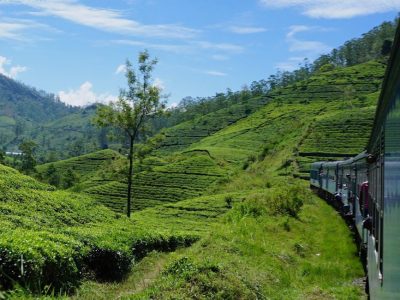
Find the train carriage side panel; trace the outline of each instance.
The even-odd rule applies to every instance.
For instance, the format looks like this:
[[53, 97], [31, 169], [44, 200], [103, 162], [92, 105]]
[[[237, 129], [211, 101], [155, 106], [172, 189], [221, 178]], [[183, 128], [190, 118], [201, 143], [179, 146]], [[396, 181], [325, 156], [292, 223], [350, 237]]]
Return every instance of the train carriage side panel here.
[[310, 171], [310, 186], [317, 189], [320, 189], [322, 184], [320, 176], [321, 174], [321, 167], [323, 163], [324, 162], [314, 162], [316, 163], [312, 163]]
[[396, 101], [390, 109], [385, 125], [384, 169], [383, 176], [383, 212], [384, 216], [383, 229], [383, 283], [382, 287], [384, 296], [390, 298], [393, 296], [400, 298], [400, 210], [400, 120], [400, 87], [398, 86], [396, 97]]
[[368, 239], [368, 276], [371, 299], [400, 299], [400, 170], [400, 41], [400, 27], [398, 27], [381, 92], [377, 108], [372, 132], [367, 150], [372, 156], [369, 162], [369, 188], [370, 200], [369, 211], [372, 221], [372, 227]]

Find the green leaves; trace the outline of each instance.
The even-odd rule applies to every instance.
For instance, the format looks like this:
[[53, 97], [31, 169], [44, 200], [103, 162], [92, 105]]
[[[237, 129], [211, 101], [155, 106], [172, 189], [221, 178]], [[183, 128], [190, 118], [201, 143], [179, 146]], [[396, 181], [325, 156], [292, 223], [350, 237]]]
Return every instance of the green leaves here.
[[135, 139], [141, 127], [154, 115], [162, 113], [165, 107], [164, 103], [160, 99], [160, 89], [152, 84], [151, 78], [151, 74], [157, 62], [157, 59], [151, 59], [147, 50], [139, 53], [138, 58], [138, 72], [134, 69], [132, 64], [128, 59], [126, 62], [126, 74], [128, 89], [121, 90], [118, 100], [107, 105], [98, 108], [96, 116], [94, 120], [97, 125], [102, 127], [109, 126], [116, 127], [123, 130], [130, 138]]

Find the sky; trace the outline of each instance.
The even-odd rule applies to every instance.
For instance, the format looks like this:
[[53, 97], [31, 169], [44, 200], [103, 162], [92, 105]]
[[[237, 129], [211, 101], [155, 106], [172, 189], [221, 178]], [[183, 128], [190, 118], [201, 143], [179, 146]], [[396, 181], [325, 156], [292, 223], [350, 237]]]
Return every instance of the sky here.
[[212, 96], [229, 88], [235, 92], [255, 80], [265, 79], [279, 70], [293, 70], [306, 58], [312, 60], [351, 39], [359, 36], [385, 21], [392, 21], [400, 10], [400, 0], [96, 0], [0, 0], [0, 73], [41, 90], [58, 95], [63, 102], [81, 106], [96, 102], [107, 102], [116, 99], [121, 88], [125, 88], [124, 65], [127, 58], [135, 65], [139, 51], [147, 49], [152, 57], [157, 57], [158, 63], [153, 73], [154, 84], [162, 88], [164, 94], [168, 95], [168, 106], [175, 106], [185, 96], [197, 97]]

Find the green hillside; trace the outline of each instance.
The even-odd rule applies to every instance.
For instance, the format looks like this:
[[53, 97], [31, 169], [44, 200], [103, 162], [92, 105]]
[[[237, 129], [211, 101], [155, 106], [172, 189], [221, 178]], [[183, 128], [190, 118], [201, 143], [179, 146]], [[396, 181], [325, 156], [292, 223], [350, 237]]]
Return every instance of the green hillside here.
[[[217, 93], [214, 97], [185, 98], [161, 117], [152, 114], [135, 143], [132, 210], [131, 218], [126, 217], [128, 159], [124, 137], [117, 130], [107, 127], [100, 129], [91, 124], [98, 105], [75, 109], [60, 103], [56, 97], [34, 89], [0, 75], [0, 148], [13, 152], [23, 140], [33, 139], [37, 144], [36, 155], [40, 164], [27, 176], [2, 163], [18, 166], [18, 158], [0, 154], [0, 299], [268, 299], [365, 299], [363, 280], [365, 276], [349, 226], [334, 209], [309, 190], [309, 163], [319, 160], [337, 160], [356, 155], [364, 150], [369, 136], [386, 66], [387, 54], [396, 23], [386, 22], [358, 38], [354, 39], [292, 72], [279, 72], [235, 92]], [[109, 133], [121, 137], [111, 142]]]
[[129, 270], [134, 258], [139, 259], [148, 251], [154, 249], [169, 251], [181, 245], [188, 245], [198, 238], [194, 235], [182, 234], [136, 226], [134, 222], [114, 213], [103, 206], [97, 204], [89, 197], [80, 194], [61, 191], [55, 191], [53, 187], [40, 183], [9, 168], [0, 165], [0, 187], [1, 193], [0, 210], [2, 214], [0, 236], [0, 256], [1, 262], [0, 285], [2, 289], [20, 285], [31, 292], [69, 293], [77, 286], [82, 278], [87, 276], [100, 279], [114, 280], [123, 278]]
[[[84, 108], [72, 107], [67, 105], [59, 100], [57, 96], [40, 91], [0, 74], [0, 150], [12, 152], [18, 151], [18, 146], [25, 140], [32, 140], [37, 144], [36, 151], [36, 156], [40, 162], [67, 158], [98, 150], [106, 146], [111, 146], [106, 136], [107, 130], [100, 130], [90, 123], [96, 109], [95, 105]], [[120, 143], [116, 143], [119, 144], [115, 148], [120, 147]]]
[[[240, 297], [245, 299], [266, 298], [288, 299], [305, 298], [342, 298], [357, 299], [362, 296], [361, 288], [353, 281], [363, 276], [362, 267], [354, 254], [356, 250], [346, 225], [332, 209], [307, 190], [308, 183], [296, 177], [307, 177], [309, 162], [322, 158], [335, 159], [362, 151], [367, 139], [385, 65], [377, 60], [359, 65], [320, 73], [306, 80], [272, 91], [260, 109], [249, 115], [232, 120], [227, 109], [180, 124], [165, 131], [166, 137], [152, 155], [135, 164], [133, 212], [131, 221], [121, 214], [125, 209], [126, 185], [125, 178], [127, 158], [111, 149], [36, 167], [42, 179], [48, 182], [49, 166], [61, 176], [71, 170], [76, 176], [76, 182], [66, 191], [58, 191], [53, 187], [21, 175], [9, 168], [2, 166], [1, 186], [5, 196], [1, 203], [3, 231], [0, 240], [7, 251], [2, 252], [2, 259], [7, 262], [7, 277], [0, 278], [3, 289], [12, 286], [15, 280], [31, 291], [40, 291], [52, 280], [44, 275], [50, 267], [60, 279], [52, 284], [54, 291], [74, 291], [76, 299], [90, 299], [96, 293], [98, 299], [110, 299], [122, 294], [129, 299], [174, 299], [178, 295], [183, 298], [212, 297], [223, 299]], [[200, 124], [215, 124], [215, 114], [227, 113], [228, 117], [209, 133], [175, 145], [167, 144], [183, 129], [190, 133]], [[28, 273], [21, 274], [21, 257], [26, 261], [35, 261]], [[162, 253], [190, 244], [201, 239], [188, 249], [182, 248], [170, 253]], [[101, 283], [101, 279], [126, 279], [112, 283]], [[17, 298], [27, 293], [18, 291], [10, 296]], [[338, 79], [351, 78], [350, 84]], [[343, 138], [350, 135], [352, 143]], [[129, 271], [133, 257], [136, 262]], [[24, 243], [20, 238], [24, 229]]]
[[[320, 73], [304, 81], [275, 90], [269, 95], [272, 99], [262, 108], [253, 114], [234, 123], [186, 147], [184, 151], [207, 151], [214, 159], [219, 160], [230, 166], [233, 171], [226, 182], [212, 188], [202, 199], [209, 199], [209, 206], [220, 197], [225, 199], [225, 207], [233, 207], [209, 229], [208, 234], [188, 250], [182, 250], [173, 255], [151, 257], [144, 263], [151, 264], [161, 261], [163, 268], [138, 294], [133, 293], [128, 299], [174, 299], [178, 294], [182, 299], [198, 297], [224, 299], [242, 298], [247, 299], [357, 299], [362, 298], [361, 287], [353, 282], [363, 274], [360, 264], [355, 256], [355, 249], [345, 225], [333, 210], [305, 190], [309, 183], [295, 177], [308, 177], [309, 162], [324, 158], [335, 159], [358, 153], [364, 149], [372, 123], [375, 106], [385, 65], [376, 60], [361, 65]], [[156, 210], [161, 216], [179, 215], [178, 204], [191, 203], [191, 210], [196, 216], [198, 203], [186, 200], [166, 209], [162, 206], [136, 213], [135, 217], [145, 215]], [[82, 291], [81, 297], [85, 298], [86, 293], [96, 288], [107, 290], [104, 286], [90, 283]], [[127, 281], [137, 285], [137, 277], [133, 276]], [[125, 285], [116, 287], [120, 292], [126, 289]], [[350, 82], [342, 81], [342, 77], [351, 78]], [[351, 139], [345, 141], [347, 134]], [[215, 214], [215, 208], [209, 212]], [[193, 222], [191, 217], [187, 223]]]
[[[135, 210], [170, 202], [175, 202], [186, 199], [196, 197], [204, 193], [210, 186], [226, 177], [227, 167], [213, 158], [205, 151], [191, 151], [180, 154], [175, 154], [165, 158], [150, 157], [144, 160], [140, 165], [136, 164], [135, 168], [136, 172], [133, 189], [134, 193], [133, 209]], [[118, 212], [125, 211], [127, 192], [126, 175], [126, 158], [111, 150], [103, 150], [63, 161], [37, 166], [39, 176], [51, 183], [51, 178], [48, 178], [48, 170], [51, 165], [57, 170], [57, 175], [60, 179], [60, 183], [62, 187], [62, 179], [67, 170], [72, 170], [76, 176], [76, 181], [71, 190], [78, 191], [90, 195], [100, 203], [105, 205]]]
[[[375, 105], [384, 71], [385, 64], [379, 61], [371, 61], [356, 66], [320, 73], [306, 80], [272, 91], [267, 98], [254, 98], [251, 102], [254, 107], [263, 106], [255, 112], [244, 118], [240, 113], [247, 104], [237, 104], [228, 109], [223, 109], [167, 129], [164, 133], [165, 137], [151, 156], [136, 165], [135, 170], [133, 210], [135, 210], [170, 202], [174, 202], [199, 196], [210, 190], [219, 182], [225, 181], [239, 169], [245, 169], [256, 160], [263, 160], [265, 156], [285, 152], [285, 157], [273, 160], [279, 174], [291, 174], [307, 179], [311, 162], [322, 159], [333, 160], [355, 155], [364, 149], [373, 120]], [[110, 150], [104, 151], [54, 163], [54, 166], [62, 172], [69, 168], [76, 172], [79, 178], [78, 183], [71, 189], [92, 195], [96, 200], [118, 212], [123, 212], [126, 204], [126, 165], [124, 157]], [[45, 177], [45, 170], [49, 165], [38, 166], [41, 175]], [[99, 157], [109, 162], [105, 166]], [[189, 137], [178, 140], [178, 136]], [[113, 159], [109, 159], [106, 154], [112, 155]]]
[[202, 116], [198, 116], [192, 120], [184, 122], [163, 131], [164, 138], [159, 147], [157, 153], [161, 155], [164, 154], [182, 150], [194, 143], [228, 126], [233, 124], [239, 120], [248, 116], [267, 103], [270, 97], [261, 96], [246, 99], [242, 103], [233, 104]]
[[76, 111], [76, 108], [69, 107], [57, 99], [54, 95], [46, 93], [27, 86], [10, 78], [0, 74], [0, 147], [10, 151], [15, 150], [15, 146], [20, 142], [22, 137], [27, 135], [36, 128], [39, 123], [49, 122], [65, 116]]

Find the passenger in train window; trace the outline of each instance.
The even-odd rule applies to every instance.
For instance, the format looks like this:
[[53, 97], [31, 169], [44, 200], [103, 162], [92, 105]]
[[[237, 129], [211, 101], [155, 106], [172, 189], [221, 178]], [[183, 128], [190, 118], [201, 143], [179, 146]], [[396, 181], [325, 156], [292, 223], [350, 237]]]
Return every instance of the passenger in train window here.
[[363, 228], [368, 229], [366, 230], [371, 231], [372, 227], [372, 219], [369, 215], [363, 220], [362, 224]]
[[342, 194], [339, 192], [338, 192], [334, 194], [335, 201], [341, 202], [342, 200]]
[[368, 215], [369, 211], [368, 212], [369, 202], [369, 198], [368, 185], [368, 181], [366, 181], [361, 184], [360, 195], [362, 196], [363, 202], [362, 200], [363, 206], [361, 210], [362, 211], [364, 216]]

